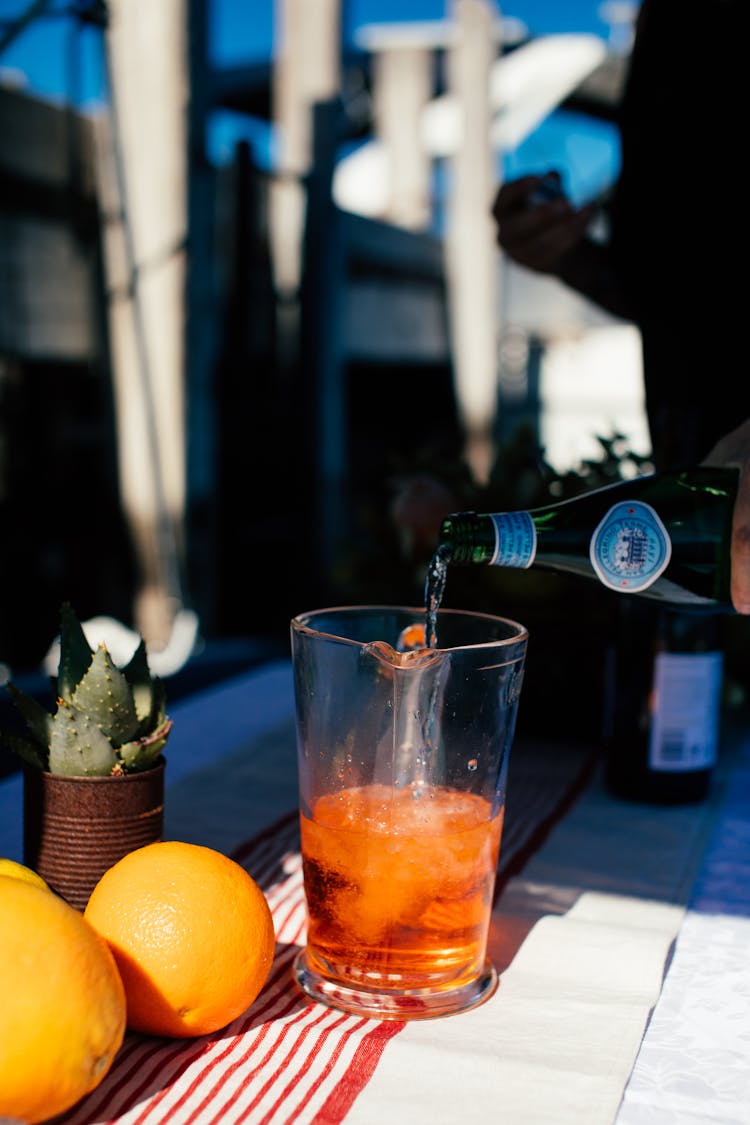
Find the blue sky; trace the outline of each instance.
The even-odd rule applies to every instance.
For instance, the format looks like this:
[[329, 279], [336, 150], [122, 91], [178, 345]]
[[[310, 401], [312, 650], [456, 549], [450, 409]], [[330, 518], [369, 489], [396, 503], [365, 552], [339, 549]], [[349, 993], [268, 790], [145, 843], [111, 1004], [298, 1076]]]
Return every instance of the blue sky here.
[[[265, 56], [270, 49], [272, 41], [273, 13], [273, 0], [220, 0], [214, 0], [213, 9], [215, 44], [219, 58], [238, 60], [244, 55]], [[521, 19], [532, 34], [548, 34], [558, 32], [589, 32], [606, 36], [607, 26], [600, 15], [601, 0], [513, 0], [513, 3], [498, 3], [497, 7], [506, 16]], [[368, 23], [410, 20], [433, 20], [443, 18], [450, 7], [449, 0], [342, 0], [345, 29], [352, 29]], [[254, 14], [250, 20], [246, 15], [251, 9]]]
[[[0, 56], [0, 68], [18, 72], [29, 89], [39, 95], [85, 105], [97, 99], [104, 86], [98, 30], [78, 26], [69, 18], [70, 0], [49, 0], [47, 15], [38, 17]], [[506, 160], [505, 173], [511, 175], [555, 165], [561, 166], [574, 196], [581, 200], [600, 191], [615, 175], [617, 159], [612, 130], [589, 121], [554, 115]], [[274, 0], [209, 0], [210, 54], [216, 65], [230, 65], [270, 57], [273, 47]], [[571, 32], [593, 33], [606, 38], [608, 26], [602, 17], [602, 0], [510, 0], [497, 5], [504, 16], [522, 20], [531, 35]], [[450, 9], [450, 0], [341, 0], [346, 35], [367, 23], [443, 18]], [[212, 132], [212, 154], [216, 160], [227, 157], [238, 135], [247, 135], [261, 158], [268, 146], [258, 125], [225, 117]], [[32, 0], [0, 0], [0, 22], [27, 11]]]
[[[97, 32], [89, 28], [75, 35], [71, 19], [64, 14], [72, 7], [67, 0], [49, 0], [45, 15], [40, 16], [0, 55], [0, 66], [19, 70], [25, 74], [32, 89], [49, 96], [73, 98], [77, 91], [71, 89], [69, 69], [70, 52], [80, 47], [85, 70], [80, 87], [88, 97], [100, 81], [94, 61]], [[274, 0], [209, 0], [211, 35], [211, 52], [217, 63], [235, 64], [246, 60], [268, 57], [272, 51]], [[513, 0], [497, 5], [504, 15], [521, 19], [532, 34], [572, 31], [606, 35], [607, 25], [600, 16], [601, 0]], [[450, 8], [450, 0], [342, 0], [345, 29], [350, 30], [368, 23], [442, 18]], [[0, 21], [4, 22], [26, 11], [32, 0], [0, 0]]]

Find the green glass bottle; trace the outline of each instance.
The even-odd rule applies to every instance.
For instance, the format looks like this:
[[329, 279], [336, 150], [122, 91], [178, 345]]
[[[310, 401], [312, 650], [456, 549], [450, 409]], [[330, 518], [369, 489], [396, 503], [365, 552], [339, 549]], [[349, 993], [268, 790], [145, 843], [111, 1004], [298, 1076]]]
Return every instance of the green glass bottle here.
[[448, 565], [472, 563], [525, 568], [536, 566], [596, 579], [615, 592], [636, 594], [685, 611], [731, 612], [730, 586], [730, 544], [732, 515], [738, 477], [737, 469], [701, 467], [644, 476], [588, 492], [568, 500], [527, 511], [486, 514], [463, 512], [446, 516], [441, 525], [438, 552]]
[[680, 804], [702, 800], [708, 795], [719, 749], [722, 709], [723, 657], [718, 615], [682, 613], [639, 599], [621, 599], [616, 632], [608, 655], [604, 708], [605, 782], [614, 795], [628, 799], [662, 804]]

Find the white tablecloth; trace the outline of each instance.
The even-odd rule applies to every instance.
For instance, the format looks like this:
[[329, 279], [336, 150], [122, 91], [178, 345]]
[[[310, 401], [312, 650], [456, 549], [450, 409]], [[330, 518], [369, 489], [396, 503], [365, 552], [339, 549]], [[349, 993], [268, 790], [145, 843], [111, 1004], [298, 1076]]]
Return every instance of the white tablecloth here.
[[[721, 782], [711, 803], [679, 809], [656, 809], [616, 802], [594, 781], [502, 895], [493, 928], [492, 954], [502, 974], [499, 992], [484, 1006], [448, 1021], [414, 1022], [381, 1047], [365, 1086], [344, 1113], [346, 1125], [381, 1125], [390, 1118], [402, 1124], [508, 1121], [509, 1125], [544, 1125], [589, 1122], [593, 1125], [749, 1124], [750, 1101], [750, 738], [735, 738], [724, 752]], [[294, 807], [297, 796], [294, 742], [274, 735], [293, 715], [290, 665], [280, 661], [170, 707], [176, 725], [168, 749], [166, 836], [198, 841], [229, 851]], [[20, 778], [0, 782], [0, 853], [21, 859]]]
[[748, 1125], [750, 1121], [750, 739], [742, 739], [725, 782], [722, 806], [691, 893], [688, 912], [682, 924], [662, 992], [646, 1034], [617, 1120], [619, 1125]]

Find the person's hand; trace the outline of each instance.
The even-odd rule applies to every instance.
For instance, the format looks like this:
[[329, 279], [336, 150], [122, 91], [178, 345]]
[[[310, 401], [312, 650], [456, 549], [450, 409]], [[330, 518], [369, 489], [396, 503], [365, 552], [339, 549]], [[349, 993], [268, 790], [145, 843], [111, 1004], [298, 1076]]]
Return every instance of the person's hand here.
[[733, 515], [731, 547], [731, 595], [734, 608], [740, 614], [750, 614], [750, 418], [717, 443], [702, 463], [709, 465], [738, 467], [739, 471], [739, 480]]
[[590, 205], [577, 209], [563, 196], [536, 203], [533, 196], [551, 176], [559, 183], [559, 174], [551, 173], [547, 176], [529, 175], [502, 185], [494, 201], [492, 212], [497, 224], [497, 241], [501, 248], [517, 263], [536, 272], [556, 273], [567, 254], [581, 242], [595, 209]]

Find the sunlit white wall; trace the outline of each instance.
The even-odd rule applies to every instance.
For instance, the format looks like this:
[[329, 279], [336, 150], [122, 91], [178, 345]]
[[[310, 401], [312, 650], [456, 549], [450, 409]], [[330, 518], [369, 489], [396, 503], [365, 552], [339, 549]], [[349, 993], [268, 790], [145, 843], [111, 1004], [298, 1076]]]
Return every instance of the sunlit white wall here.
[[589, 330], [577, 338], [565, 339], [548, 344], [542, 360], [540, 384], [541, 412], [541, 440], [548, 462], [559, 472], [574, 467], [586, 458], [599, 459], [602, 453], [596, 437], [610, 437], [615, 431], [627, 436], [630, 451], [645, 455], [651, 450], [645, 413], [639, 333], [630, 325], [616, 325]]

